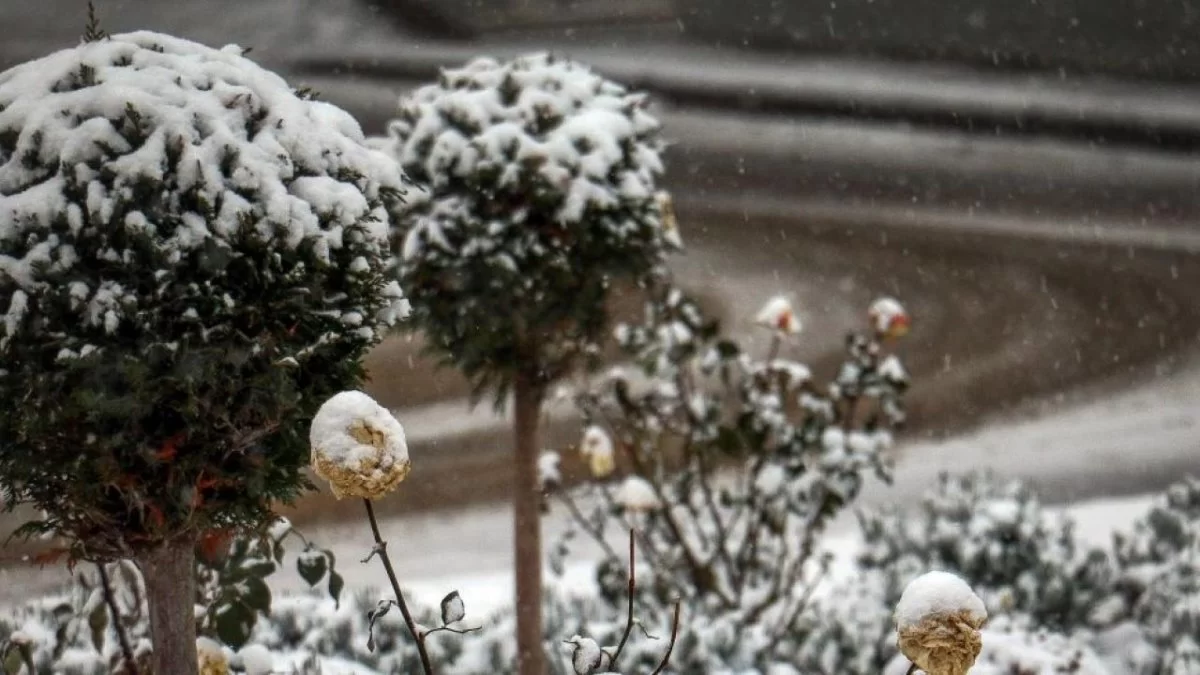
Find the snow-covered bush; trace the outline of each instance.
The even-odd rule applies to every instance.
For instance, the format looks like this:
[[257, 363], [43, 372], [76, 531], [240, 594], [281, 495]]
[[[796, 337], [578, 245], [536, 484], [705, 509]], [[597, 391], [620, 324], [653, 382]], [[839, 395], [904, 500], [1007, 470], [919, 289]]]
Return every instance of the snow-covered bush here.
[[541, 672], [538, 650], [541, 567], [537, 473], [539, 411], [549, 384], [596, 359], [607, 328], [609, 296], [614, 287], [635, 287], [658, 271], [667, 251], [679, 244], [668, 202], [656, 186], [663, 169], [658, 121], [646, 112], [646, 97], [607, 80], [581, 65], [541, 53], [503, 62], [484, 58], [441, 73], [437, 81], [406, 95], [382, 145], [426, 191], [415, 198], [409, 215], [398, 228], [401, 282], [415, 300], [413, 326], [423, 331], [431, 348], [469, 378], [476, 398], [491, 392], [499, 406], [512, 390], [516, 449], [515, 516], [518, 611], [523, 659], [532, 659], [528, 672]]
[[1117, 538], [1116, 549], [1121, 568], [1119, 589], [1134, 620], [1145, 629], [1146, 647], [1128, 654], [1128, 665], [1137, 675], [1157, 673], [1180, 675], [1200, 672], [1200, 480], [1190, 478], [1170, 487], [1145, 518], [1138, 522], [1131, 533]]
[[861, 513], [859, 517], [864, 546], [858, 561], [864, 569], [877, 569], [904, 579], [911, 569], [942, 569], [961, 575], [981, 594], [991, 614], [1027, 616], [1035, 625], [1061, 630], [1108, 625], [1113, 621], [1111, 595], [1115, 572], [1111, 558], [1102, 551], [1081, 548], [1069, 518], [1046, 513], [1032, 488], [1016, 480], [1003, 481], [986, 472], [961, 475], [941, 474], [937, 487], [926, 494], [918, 508]]
[[[982, 650], [969, 675], [1120, 675], [1121, 671], [1114, 672], [1088, 645], [1052, 632], [1038, 630], [985, 628], [981, 633]], [[910, 662], [902, 656], [898, 656], [883, 669], [872, 671], [884, 675], [907, 675]], [[840, 671], [821, 671], [831, 673]]]
[[[123, 672], [121, 664], [127, 661], [123, 653], [117, 625], [112, 620], [97, 567], [81, 566], [73, 576], [74, 585], [59, 595], [50, 596], [7, 610], [0, 618], [0, 656], [3, 660], [2, 673], [22, 673], [22, 663], [33, 666], [32, 673], [60, 673], [64, 675], [104, 675]], [[141, 588], [139, 572], [130, 561], [106, 565], [112, 592], [111, 601], [121, 616], [119, 629], [123, 631], [141, 671], [147, 671], [150, 648], [145, 600]]]
[[292, 500], [309, 486], [301, 471], [309, 458], [302, 425], [328, 395], [354, 386], [362, 376], [360, 357], [408, 307], [390, 271], [389, 225], [401, 206], [403, 174], [387, 156], [368, 147], [356, 121], [332, 105], [300, 97], [283, 80], [246, 59], [236, 46], [217, 50], [164, 35], [142, 32], [97, 39], [0, 73], [0, 400], [0, 480], [7, 504], [31, 503], [46, 514], [32, 529], [64, 535], [75, 558], [141, 557], [152, 599], [171, 594], [189, 604], [192, 543], [204, 529], [255, 527], [269, 519], [271, 502]]
[[[617, 610], [623, 605], [626, 591], [622, 560], [607, 541], [607, 533], [633, 526], [647, 571], [639, 582], [639, 605], [660, 620], [677, 597], [685, 600], [685, 617], [671, 666], [679, 672], [709, 672], [721, 668], [745, 669], [794, 662], [804, 612], [829, 562], [820, 552], [818, 539], [827, 522], [855, 498], [868, 474], [888, 475], [884, 454], [893, 428], [904, 420], [902, 397], [908, 379], [897, 357], [885, 351], [886, 333], [874, 331], [849, 337], [847, 358], [833, 384], [818, 386], [806, 366], [777, 357], [780, 344], [799, 328], [789, 303], [771, 301], [759, 320], [774, 336], [766, 358], [750, 355], [705, 317], [694, 301], [673, 286], [654, 286], [643, 324], [618, 326], [618, 341], [638, 372], [615, 368], [578, 399], [591, 435], [601, 428], [631, 474], [626, 477], [597, 477], [579, 489], [554, 492], [574, 517], [569, 538], [588, 536], [608, 553], [597, 574], [604, 598]], [[555, 548], [558, 557], [568, 554], [570, 538]]]
[[890, 638], [890, 617], [886, 609], [898, 601], [908, 580], [923, 570], [936, 569], [959, 574], [982, 597], [990, 614], [1002, 618], [1015, 632], [1048, 630], [1068, 634], [1111, 626], [1122, 617], [1121, 602], [1113, 594], [1117, 573], [1111, 557], [1102, 551], [1084, 548], [1077, 540], [1070, 519], [1045, 512], [1033, 490], [1018, 481], [1003, 481], [986, 472], [957, 476], [943, 475], [917, 506], [859, 513], [863, 547], [856, 557], [857, 571], [818, 602], [803, 619], [808, 631], [799, 649], [802, 664], [825, 672], [876, 673], [896, 655], [896, 646]]

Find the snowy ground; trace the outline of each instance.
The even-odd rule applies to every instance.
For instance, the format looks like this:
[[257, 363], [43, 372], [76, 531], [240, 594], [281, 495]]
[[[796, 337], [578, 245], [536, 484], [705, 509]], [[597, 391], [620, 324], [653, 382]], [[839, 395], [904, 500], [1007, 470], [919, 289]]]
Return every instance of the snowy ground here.
[[[458, 590], [465, 600], [471, 616], [477, 620], [512, 603], [513, 574], [507, 550], [499, 551], [490, 547], [509, 544], [509, 539], [504, 534], [511, 526], [511, 513], [506, 509], [485, 512], [472, 510], [441, 519], [435, 523], [391, 522], [386, 527], [395, 542], [403, 541], [400, 537], [420, 536], [422, 544], [431, 544], [429, 548], [420, 547], [418, 559], [429, 562], [428, 550], [445, 547], [445, 541], [438, 545], [437, 532], [452, 532], [459, 542], [471, 542], [460, 551], [445, 551], [440, 565], [414, 565], [411, 547], [395, 546], [402, 559], [396, 560], [403, 583], [418, 603], [434, 606], [451, 590]], [[1148, 494], [1080, 502], [1057, 510], [1076, 520], [1079, 537], [1086, 543], [1101, 546], [1111, 542], [1112, 533], [1126, 529], [1149, 508], [1152, 498]], [[377, 563], [362, 567], [356, 562], [368, 547], [352, 540], [354, 532], [332, 544], [350, 588], [379, 588], [387, 583]], [[860, 542], [850, 523], [843, 522], [823, 541], [823, 548], [843, 562], [840, 569], [847, 570]], [[592, 564], [582, 561], [567, 567], [563, 576], [549, 580], [579, 594], [586, 594], [595, 590]], [[277, 590], [301, 590], [304, 584], [293, 573], [280, 575], [275, 585]], [[360, 539], [370, 535], [364, 530], [358, 534]]]

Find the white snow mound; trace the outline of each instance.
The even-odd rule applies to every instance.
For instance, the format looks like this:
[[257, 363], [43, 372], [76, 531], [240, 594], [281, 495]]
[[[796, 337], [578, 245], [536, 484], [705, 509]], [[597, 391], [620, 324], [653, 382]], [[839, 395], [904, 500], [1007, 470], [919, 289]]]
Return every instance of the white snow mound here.
[[916, 578], [907, 585], [895, 610], [895, 619], [898, 629], [917, 625], [927, 618], [952, 614], [964, 611], [980, 622], [986, 620], [987, 614], [984, 603], [963, 579], [951, 573], [940, 571], [931, 571]]
[[[314, 454], [318, 452], [329, 461], [351, 471], [357, 471], [369, 460], [378, 460], [385, 468], [409, 463], [409, 455], [404, 431], [402, 426], [391, 413], [366, 394], [358, 391], [346, 391], [335, 395], [323, 404], [313, 419], [310, 430], [310, 441]], [[376, 432], [382, 433], [386, 442], [383, 448], [359, 441], [351, 431], [357, 426], [362, 426]], [[382, 448], [383, 457], [378, 456]]]

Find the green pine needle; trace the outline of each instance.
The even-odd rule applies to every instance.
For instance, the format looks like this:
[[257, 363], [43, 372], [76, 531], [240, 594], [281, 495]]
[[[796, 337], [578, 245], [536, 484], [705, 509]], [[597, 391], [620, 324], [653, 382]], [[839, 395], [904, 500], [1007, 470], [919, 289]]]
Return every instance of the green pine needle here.
[[90, 0], [87, 4], [87, 20], [83, 37], [83, 42], [88, 43], [100, 41], [110, 37], [108, 33], [101, 28], [93, 2]]

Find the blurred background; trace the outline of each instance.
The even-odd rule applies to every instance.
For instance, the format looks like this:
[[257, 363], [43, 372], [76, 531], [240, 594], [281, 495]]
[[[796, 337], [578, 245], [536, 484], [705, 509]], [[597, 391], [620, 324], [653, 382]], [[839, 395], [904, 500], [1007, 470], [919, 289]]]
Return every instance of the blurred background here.
[[[787, 350], [828, 377], [845, 331], [860, 326], [869, 300], [884, 293], [905, 301], [916, 325], [901, 349], [913, 373], [912, 427], [897, 449], [897, 485], [868, 492], [867, 500], [913, 500], [941, 468], [987, 467], [1033, 480], [1052, 503], [1151, 491], [1200, 465], [1200, 37], [1200, 5], [1187, 0], [300, 0], [98, 0], [98, 16], [109, 33], [148, 28], [215, 45], [253, 47], [250, 57], [354, 113], [368, 134], [382, 134], [400, 95], [447, 68], [481, 55], [500, 57], [547, 50], [585, 62], [632, 87], [650, 91], [669, 140], [667, 184], [674, 194], [687, 251], [673, 263], [681, 279], [735, 332], [752, 335], [751, 316], [769, 294], [788, 293], [799, 307], [807, 332]], [[457, 565], [507, 565], [508, 434], [505, 419], [486, 406], [469, 411], [462, 382], [421, 358], [419, 339], [393, 338], [371, 355], [371, 392], [395, 410], [408, 431], [419, 477], [386, 503], [397, 536], [420, 536], [429, 550], [401, 562], [411, 574], [452, 573]], [[0, 69], [78, 42], [87, 14], [83, 0], [0, 0]], [[329, 497], [316, 496], [291, 513], [297, 521], [319, 528], [347, 513]], [[562, 408], [553, 409], [549, 445], [571, 444], [579, 432]], [[460, 528], [454, 542], [440, 543], [433, 524], [454, 517]], [[448, 563], [466, 531], [477, 559]]]

